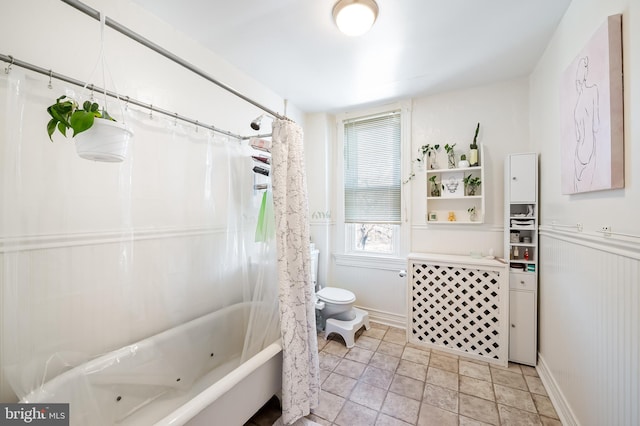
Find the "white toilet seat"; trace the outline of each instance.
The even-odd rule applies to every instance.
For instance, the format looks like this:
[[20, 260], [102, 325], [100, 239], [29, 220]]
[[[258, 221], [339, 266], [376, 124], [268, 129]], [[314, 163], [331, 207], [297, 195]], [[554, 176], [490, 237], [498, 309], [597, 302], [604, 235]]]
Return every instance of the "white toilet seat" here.
[[355, 295], [351, 291], [339, 288], [329, 287], [325, 287], [316, 293], [316, 294], [319, 299], [326, 302], [336, 304], [349, 304], [355, 302], [356, 298]]

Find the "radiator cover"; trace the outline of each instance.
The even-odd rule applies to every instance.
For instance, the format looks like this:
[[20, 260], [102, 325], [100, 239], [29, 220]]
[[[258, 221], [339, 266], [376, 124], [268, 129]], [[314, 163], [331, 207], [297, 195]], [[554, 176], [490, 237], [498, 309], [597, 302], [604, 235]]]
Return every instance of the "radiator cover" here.
[[408, 339], [412, 343], [446, 351], [502, 365], [507, 365], [508, 355], [508, 267], [497, 259], [476, 259], [466, 256], [420, 254], [412, 254], [409, 258], [409, 310]]

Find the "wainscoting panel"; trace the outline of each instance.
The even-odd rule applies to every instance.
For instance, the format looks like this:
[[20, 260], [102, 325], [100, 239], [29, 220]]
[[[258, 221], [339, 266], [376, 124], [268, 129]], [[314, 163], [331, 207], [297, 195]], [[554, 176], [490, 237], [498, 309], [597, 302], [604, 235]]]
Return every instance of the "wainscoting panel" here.
[[[58, 235], [38, 235], [0, 238], [0, 402], [15, 401], [46, 378], [51, 378], [68, 366], [131, 343], [227, 305], [240, 301], [244, 292], [251, 293], [249, 276], [252, 271], [245, 257], [238, 256], [232, 245], [235, 241], [223, 228], [190, 227], [170, 228]], [[37, 377], [36, 384], [28, 380]]]
[[640, 247], [636, 242], [541, 228], [540, 236], [541, 256], [540, 260], [539, 347], [541, 376], [564, 424], [599, 425], [640, 425], [640, 287]]

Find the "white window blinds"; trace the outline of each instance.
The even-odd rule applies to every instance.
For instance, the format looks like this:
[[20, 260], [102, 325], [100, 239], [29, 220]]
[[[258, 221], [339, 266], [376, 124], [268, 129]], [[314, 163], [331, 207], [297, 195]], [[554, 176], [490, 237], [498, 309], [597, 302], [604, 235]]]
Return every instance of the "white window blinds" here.
[[388, 113], [344, 122], [345, 223], [401, 223], [401, 180], [400, 176], [401, 122], [400, 111]]

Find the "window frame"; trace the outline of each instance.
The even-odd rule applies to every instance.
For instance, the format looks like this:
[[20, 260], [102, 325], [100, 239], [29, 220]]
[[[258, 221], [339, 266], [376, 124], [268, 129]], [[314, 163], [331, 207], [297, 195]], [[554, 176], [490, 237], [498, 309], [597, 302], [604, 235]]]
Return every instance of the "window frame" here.
[[[401, 114], [401, 145], [400, 149], [401, 173], [401, 181], [404, 181], [404, 177], [409, 175], [410, 170], [411, 130], [411, 101], [405, 101], [372, 108], [345, 113], [336, 116], [336, 138], [337, 142], [336, 159], [337, 212], [336, 223], [336, 257], [339, 264], [357, 266], [368, 265], [373, 268], [392, 269], [397, 269], [399, 262], [403, 262], [410, 246], [410, 230], [408, 213], [411, 209], [411, 198], [410, 183], [401, 183], [401, 220], [393, 237], [393, 253], [364, 252], [355, 248], [353, 238], [347, 237], [354, 234], [348, 233], [348, 226], [352, 228], [354, 224], [345, 223], [344, 151], [344, 122], [350, 120], [377, 115], [399, 110]], [[389, 261], [380, 263], [381, 258]], [[366, 263], [369, 258], [371, 263]]]

